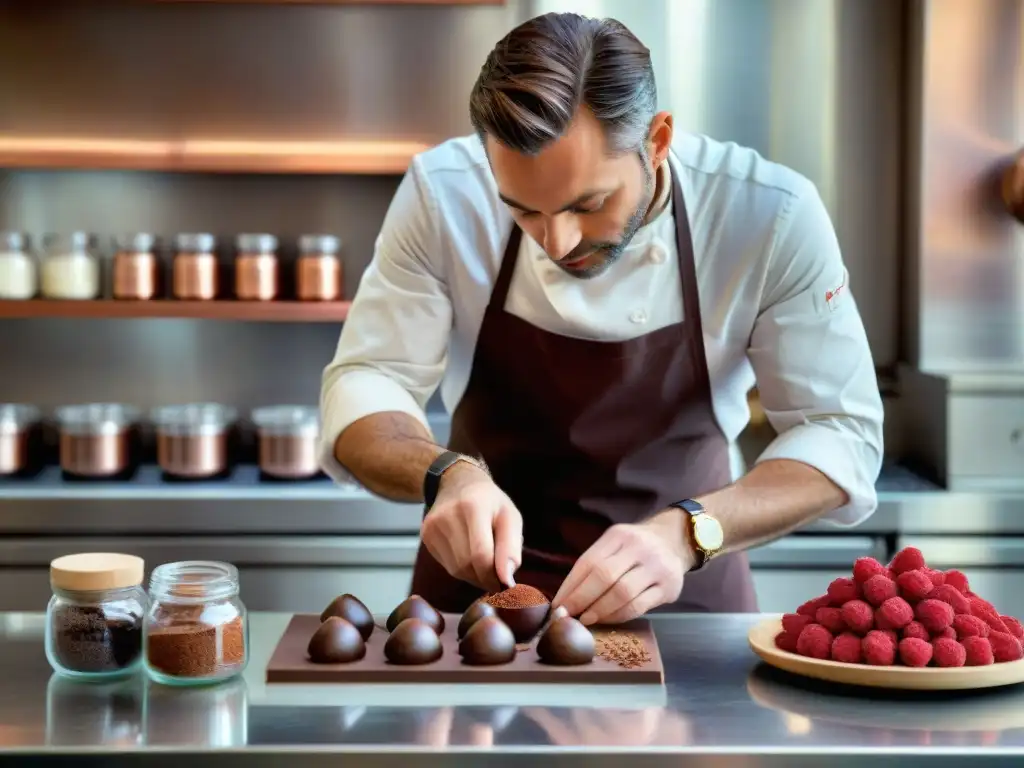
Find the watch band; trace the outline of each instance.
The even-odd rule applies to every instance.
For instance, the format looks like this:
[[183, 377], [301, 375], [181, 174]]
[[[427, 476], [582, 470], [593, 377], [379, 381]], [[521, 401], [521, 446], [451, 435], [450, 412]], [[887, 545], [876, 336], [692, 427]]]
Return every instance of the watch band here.
[[433, 505], [440, 489], [441, 480], [445, 472], [458, 462], [465, 461], [476, 466], [481, 466], [478, 462], [462, 454], [450, 450], [442, 453], [432, 462], [425, 475], [423, 489], [425, 507], [428, 511]]
[[711, 553], [706, 550], [698, 543], [694, 534], [694, 519], [698, 516], [706, 513], [705, 507], [698, 502], [692, 499], [686, 499], [673, 503], [670, 506], [681, 510], [689, 514], [691, 535], [696, 561], [691, 571], [697, 571], [701, 569], [710, 558]]

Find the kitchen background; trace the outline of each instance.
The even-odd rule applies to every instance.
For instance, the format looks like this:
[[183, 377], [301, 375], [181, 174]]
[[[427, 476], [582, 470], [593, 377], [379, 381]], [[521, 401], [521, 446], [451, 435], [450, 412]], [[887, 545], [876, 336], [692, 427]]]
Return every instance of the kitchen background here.
[[[938, 566], [963, 567], [982, 593], [1019, 616], [1024, 609], [1024, 365], [1024, 228], [1007, 211], [1022, 200], [1000, 200], [1000, 181], [1024, 140], [1024, 0], [554, 0], [273, 3], [172, 2], [0, 2], [0, 230], [65, 233], [83, 229], [101, 236], [106, 299], [88, 302], [0, 301], [0, 402], [35, 404], [49, 417], [58, 405], [110, 401], [140, 408], [210, 401], [237, 408], [243, 423], [234, 445], [242, 463], [218, 481], [174, 483], [154, 465], [153, 434], [143, 434], [145, 464], [124, 481], [84, 482], [64, 478], [54, 465], [29, 477], [0, 479], [0, 610], [41, 609], [48, 598], [47, 564], [56, 555], [82, 550], [133, 551], [151, 566], [167, 560], [212, 558], [237, 563], [249, 608], [316, 612], [339, 592], [352, 591], [377, 610], [389, 610], [407, 591], [421, 511], [318, 479], [275, 483], [259, 474], [249, 412], [260, 405], [317, 404], [320, 374], [337, 344], [344, 303], [111, 302], [112, 234], [216, 233], [226, 265], [237, 232], [272, 233], [280, 238], [282, 298], [291, 299], [296, 240], [305, 233], [330, 233], [341, 237], [345, 298], [353, 295], [382, 218], [412, 151], [469, 131], [466, 98], [487, 51], [510, 27], [540, 12], [566, 10], [620, 18], [651, 47], [663, 102], [683, 128], [746, 144], [814, 179], [834, 218], [887, 400], [887, 456], [877, 515], [854, 531], [815, 526], [751, 553], [763, 609], [785, 610], [860, 555], [888, 556], [905, 543], [920, 546]], [[741, 447], [749, 460], [771, 436], [753, 401], [754, 419]], [[438, 438], [447, 436], [440, 405], [433, 410]]]

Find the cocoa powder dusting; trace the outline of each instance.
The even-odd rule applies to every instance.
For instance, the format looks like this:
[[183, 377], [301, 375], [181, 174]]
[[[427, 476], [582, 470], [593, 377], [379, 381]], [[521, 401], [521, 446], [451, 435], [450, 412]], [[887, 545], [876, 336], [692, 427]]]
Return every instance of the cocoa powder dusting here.
[[613, 630], [594, 632], [595, 648], [597, 655], [626, 669], [631, 669], [643, 666], [651, 661], [651, 656], [643, 642], [638, 636], [628, 632], [619, 632]]
[[548, 602], [546, 596], [539, 590], [531, 586], [523, 584], [518, 584], [514, 587], [486, 596], [485, 601], [492, 606], [499, 608], [522, 608], [540, 605]]

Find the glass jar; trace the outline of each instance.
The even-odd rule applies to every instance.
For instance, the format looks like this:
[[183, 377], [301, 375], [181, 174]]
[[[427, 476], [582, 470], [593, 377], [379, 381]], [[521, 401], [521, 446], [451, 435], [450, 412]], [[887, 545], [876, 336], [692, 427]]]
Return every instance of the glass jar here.
[[50, 563], [51, 599], [47, 607], [45, 641], [46, 657], [54, 671], [63, 676], [88, 680], [103, 680], [128, 676], [138, 669], [142, 659], [144, 619], [148, 605], [147, 596], [142, 588], [144, 560], [131, 555], [108, 553], [84, 553], [59, 557]]
[[154, 570], [150, 579], [150, 607], [144, 622], [145, 666], [150, 677], [157, 682], [172, 685], [193, 685], [214, 683], [240, 675], [249, 661], [249, 628], [247, 611], [239, 596], [238, 570], [230, 564], [210, 561], [187, 561], [161, 565]]
[[235, 261], [235, 291], [237, 299], [251, 301], [270, 301], [276, 299], [278, 292], [278, 279], [277, 238], [268, 234], [241, 234], [236, 241], [237, 254]]
[[338, 237], [331, 235], [303, 235], [299, 241], [299, 255], [296, 265], [296, 294], [300, 301], [335, 301], [341, 298], [342, 290], [342, 265], [339, 257], [340, 241]]
[[252, 420], [258, 431], [258, 462], [261, 473], [276, 479], [308, 479], [320, 473], [318, 443], [320, 431], [319, 412], [316, 407], [283, 405], [260, 408], [252, 411]]
[[215, 253], [216, 239], [211, 233], [184, 233], [177, 235], [175, 242], [176, 253], [173, 262], [173, 272], [172, 287], [175, 298], [183, 300], [213, 300], [218, 296], [220, 279], [218, 258]]
[[163, 406], [153, 410], [151, 420], [155, 428], [157, 440], [157, 461], [162, 470], [169, 476], [184, 479], [207, 479], [226, 473], [229, 468], [229, 433], [237, 417], [236, 409], [213, 403], [197, 403], [182, 405]]
[[100, 294], [100, 263], [97, 253], [97, 238], [88, 232], [74, 232], [69, 235], [49, 234], [43, 238], [44, 253], [41, 272], [41, 291], [44, 297], [52, 299], [75, 300], [95, 300]]
[[154, 235], [147, 233], [136, 233], [117, 238], [113, 266], [112, 294], [115, 299], [130, 300], [151, 300], [157, 296], [159, 288], [159, 260], [156, 254], [157, 240]]
[[38, 275], [37, 264], [30, 252], [30, 241], [27, 235], [19, 232], [0, 232], [0, 300], [25, 300], [33, 298], [38, 290]]

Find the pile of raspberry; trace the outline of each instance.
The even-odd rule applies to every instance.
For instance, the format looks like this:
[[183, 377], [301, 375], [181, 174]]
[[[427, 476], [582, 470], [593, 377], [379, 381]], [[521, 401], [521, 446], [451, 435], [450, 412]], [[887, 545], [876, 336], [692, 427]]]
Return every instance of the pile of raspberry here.
[[991, 604], [971, 591], [965, 574], [957, 570], [942, 571], [928, 568], [919, 549], [908, 547], [896, 554], [888, 568], [873, 558], [859, 558], [854, 564], [852, 578], [838, 578], [829, 585], [826, 594], [802, 604], [795, 613], [783, 616], [783, 631], [774, 638], [779, 649], [815, 659], [876, 666], [939, 667], [979, 666], [1019, 660], [1024, 656], [1024, 628], [1018, 619], [1000, 614]]

